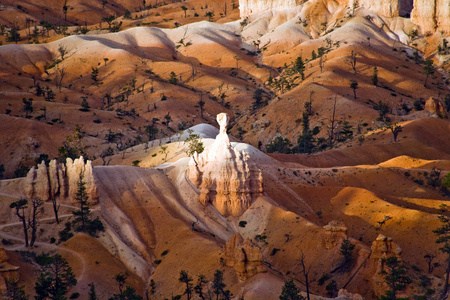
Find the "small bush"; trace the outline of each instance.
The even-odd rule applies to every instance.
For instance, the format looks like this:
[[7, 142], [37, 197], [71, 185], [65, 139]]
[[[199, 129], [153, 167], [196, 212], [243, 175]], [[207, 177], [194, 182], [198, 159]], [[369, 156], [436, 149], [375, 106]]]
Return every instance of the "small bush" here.
[[318, 283], [319, 286], [323, 286], [328, 279], [330, 279], [330, 275], [326, 273], [325, 273], [319, 278]]
[[266, 242], [267, 236], [265, 235], [256, 235], [255, 238], [255, 240], [259, 242], [259, 241]]
[[165, 250], [161, 253], [161, 256], [165, 256], [166, 255], [169, 253], [169, 250], [167, 249]]
[[413, 181], [418, 184], [421, 185], [425, 184], [423, 183], [425, 182], [421, 179], [414, 179]]
[[271, 254], [269, 255], [273, 256], [279, 251], [281, 250], [277, 248], [273, 248]]
[[245, 227], [247, 223], [247, 221], [240, 221], [239, 224], [240, 227], [245, 228]]
[[68, 240], [72, 237], [73, 237], [73, 233], [71, 232], [72, 226], [71, 227], [71, 222], [66, 222], [65, 224], [65, 228], [58, 233], [59, 235], [59, 239], [58, 243], [64, 242]]
[[14, 244], [8, 240], [4, 238], [2, 240], [2, 244], [6, 246]]

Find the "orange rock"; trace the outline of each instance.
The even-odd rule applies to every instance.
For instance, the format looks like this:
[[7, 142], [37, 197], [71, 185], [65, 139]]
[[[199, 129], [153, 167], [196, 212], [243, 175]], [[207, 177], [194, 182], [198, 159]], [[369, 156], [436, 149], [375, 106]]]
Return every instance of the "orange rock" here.
[[325, 233], [323, 242], [326, 249], [331, 249], [339, 245], [346, 236], [347, 228], [345, 224], [344, 223], [340, 221], [333, 220], [323, 227], [326, 231]]
[[234, 268], [240, 280], [245, 280], [259, 273], [266, 272], [266, 268], [262, 264], [262, 254], [260, 249], [252, 243], [249, 239], [243, 240], [242, 236], [238, 233], [237, 233], [228, 240], [224, 247], [225, 257], [225, 264], [230, 267]]
[[6, 282], [9, 281], [18, 281], [18, 267], [11, 265], [7, 262], [8, 258], [6, 252], [3, 248], [0, 247], [0, 295], [2, 295], [6, 290]]
[[425, 106], [425, 110], [429, 111], [431, 113], [436, 115], [441, 118], [448, 118], [446, 110], [443, 103], [440, 99], [436, 99], [432, 97], [431, 97], [426, 101]]

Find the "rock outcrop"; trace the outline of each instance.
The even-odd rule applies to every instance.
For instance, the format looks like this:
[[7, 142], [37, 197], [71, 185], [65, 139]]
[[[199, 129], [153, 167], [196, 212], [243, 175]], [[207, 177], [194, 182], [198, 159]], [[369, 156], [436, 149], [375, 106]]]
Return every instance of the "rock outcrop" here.
[[3, 294], [6, 290], [6, 282], [9, 281], [18, 281], [18, 267], [12, 265], [7, 262], [8, 258], [4, 249], [0, 247], [0, 295], [4, 295]]
[[327, 249], [331, 249], [341, 244], [342, 240], [346, 238], [347, 229], [346, 225], [343, 222], [339, 221], [333, 220], [323, 227], [325, 229], [324, 244], [325, 248]]
[[[403, 251], [399, 245], [394, 242], [392, 238], [379, 234], [375, 241], [373, 243], [371, 247], [371, 260], [381, 262], [382, 260], [393, 256], [401, 259], [401, 254]], [[382, 268], [378, 269], [381, 273]]]
[[[402, 17], [411, 17], [412, 22], [420, 27], [423, 33], [441, 31], [450, 32], [450, 0], [381, 0], [377, 1], [371, 0], [358, 0], [359, 6], [372, 11], [380, 16], [389, 18], [401, 16]], [[284, 10], [294, 8], [304, 4], [307, 11], [313, 10], [319, 5], [326, 9], [329, 14], [347, 8], [351, 8], [356, 2], [356, 0], [330, 0], [326, 1], [310, 0], [240, 0], [240, 16], [243, 18], [254, 13], [261, 13], [270, 10]]]
[[399, 245], [393, 242], [392, 238], [380, 234], [373, 243], [371, 247], [371, 254], [370, 256], [372, 273], [370, 277], [374, 291], [378, 296], [384, 293], [386, 289], [385, 276], [386, 275], [382, 272], [387, 270], [385, 270], [385, 266], [384, 259], [391, 257], [396, 257], [401, 261], [401, 254], [403, 251]]
[[266, 272], [266, 267], [262, 265], [262, 257], [261, 250], [256, 246], [248, 239], [244, 240], [240, 234], [237, 233], [227, 241], [224, 247], [225, 263], [228, 267], [233, 267], [237, 274], [240, 280], [245, 280], [259, 273]]
[[447, 112], [443, 103], [440, 99], [436, 99], [436, 98], [431, 97], [426, 101], [425, 106], [425, 110], [428, 111], [434, 115], [439, 117], [440, 118], [448, 118]]
[[93, 167], [91, 161], [84, 161], [83, 157], [73, 160], [67, 157], [66, 164], [61, 164], [54, 160], [50, 161], [48, 168], [44, 161], [36, 167], [32, 167], [28, 173], [24, 183], [24, 196], [29, 199], [34, 198], [39, 198], [44, 201], [48, 201], [54, 198], [62, 200], [67, 198], [74, 203], [77, 190], [77, 183], [82, 172], [83, 176], [83, 181], [86, 182], [86, 191], [89, 197], [89, 203], [95, 203], [99, 200], [93, 172]]
[[430, 32], [443, 31], [450, 34], [450, 0], [414, 0], [414, 7], [411, 14], [411, 19], [413, 23], [419, 26], [423, 33]]
[[200, 189], [199, 201], [205, 206], [210, 202], [223, 216], [240, 216], [251, 204], [253, 198], [259, 196], [263, 192], [261, 171], [251, 159], [246, 152], [240, 152], [231, 146], [226, 130], [229, 119], [228, 114], [222, 113], [217, 116], [218, 123], [220, 124], [220, 132], [211, 146], [206, 149], [199, 156], [196, 152], [191, 158], [189, 165], [189, 180]]
[[293, 8], [307, 1], [308, 0], [272, 0], [274, 1], [268, 0], [239, 0], [239, 4], [240, 14], [241, 18], [245, 17], [253, 13], [260, 13], [269, 10], [280, 10]]
[[[327, 8], [328, 12], [332, 13], [341, 9], [353, 7], [357, 2], [354, 0], [323, 1], [311, 0], [239, 0], [240, 8], [240, 16], [245, 17], [253, 13], [260, 13], [269, 10], [280, 10], [291, 9], [303, 4], [310, 8], [317, 7], [319, 1], [325, 7]], [[408, 16], [413, 8], [413, 0], [381, 0], [377, 1], [369, 0], [359, 0], [358, 5], [374, 12], [384, 17]]]

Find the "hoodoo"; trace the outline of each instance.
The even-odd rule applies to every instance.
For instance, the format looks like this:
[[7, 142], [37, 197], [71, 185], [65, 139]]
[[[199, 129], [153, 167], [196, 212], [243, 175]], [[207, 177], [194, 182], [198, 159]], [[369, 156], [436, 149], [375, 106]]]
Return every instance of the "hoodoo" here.
[[196, 153], [191, 159], [189, 165], [189, 178], [200, 190], [199, 201], [206, 206], [210, 201], [220, 213], [225, 216], [239, 216], [251, 205], [253, 197], [256, 197], [263, 192], [262, 181], [262, 175], [260, 170], [245, 151], [241, 152], [232, 147], [226, 132], [229, 120], [229, 116], [225, 113], [221, 113], [217, 116], [217, 120], [220, 126], [220, 131], [212, 145], [199, 155]]

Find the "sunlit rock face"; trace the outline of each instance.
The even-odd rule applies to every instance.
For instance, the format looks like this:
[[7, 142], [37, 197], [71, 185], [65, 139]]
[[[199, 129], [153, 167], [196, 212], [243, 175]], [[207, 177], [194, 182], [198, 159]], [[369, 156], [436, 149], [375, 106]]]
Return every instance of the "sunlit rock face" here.
[[375, 241], [373, 242], [371, 247], [370, 262], [374, 273], [370, 275], [370, 280], [372, 284], [373, 289], [376, 295], [381, 295], [385, 292], [386, 288], [385, 278], [386, 274], [385, 273], [387, 268], [385, 265], [385, 259], [392, 257], [396, 257], [400, 261], [402, 260], [401, 255], [403, 251], [399, 245], [394, 242], [392, 238], [379, 234]]
[[24, 196], [29, 199], [34, 198], [39, 198], [45, 202], [54, 198], [63, 199], [69, 198], [71, 202], [75, 202], [75, 198], [77, 190], [77, 183], [82, 172], [83, 180], [86, 184], [86, 191], [89, 197], [89, 203], [95, 203], [99, 200], [94, 176], [92, 163], [88, 160], [85, 162], [83, 157], [73, 160], [67, 157], [66, 164], [61, 164], [54, 160], [50, 161], [48, 168], [44, 161], [36, 167], [32, 167], [28, 173], [24, 183]]
[[267, 270], [262, 264], [263, 260], [261, 250], [248, 239], [248, 238], [244, 240], [240, 234], [237, 233], [227, 241], [224, 247], [225, 264], [229, 267], [233, 267], [235, 270], [240, 280], [245, 280], [257, 274], [262, 272], [266, 272]]
[[414, 0], [414, 9], [412, 10], [411, 17], [413, 23], [419, 26], [423, 33], [439, 31], [450, 33], [450, 0], [436, 0], [432, 1], [428, 0]]
[[263, 193], [261, 172], [246, 152], [240, 152], [232, 147], [227, 134], [226, 130], [229, 120], [228, 114], [222, 113], [217, 116], [217, 120], [220, 126], [220, 132], [216, 137], [214, 143], [199, 155], [195, 154], [191, 159], [189, 165], [189, 179], [200, 189], [199, 201], [205, 206], [210, 202], [223, 216], [240, 216], [251, 204], [253, 198]]
[[[401, 16], [402, 17], [411, 17], [412, 22], [418, 26], [423, 33], [441, 31], [448, 33], [450, 32], [450, 0], [359, 0], [357, 3], [358, 6], [372, 11], [380, 16], [389, 18]], [[239, 0], [240, 10], [240, 16], [243, 18], [251, 14], [265, 12], [269, 10], [282, 10], [291, 9], [303, 5], [302, 14], [321, 14], [316, 8], [325, 9], [322, 13], [328, 13], [332, 14], [337, 11], [347, 8], [353, 8], [357, 0], [261, 0]]]
[[359, 6], [372, 11], [382, 16], [386, 17], [407, 16], [411, 11], [413, 7], [413, 0], [360, 0], [357, 2], [354, 0], [327, 0], [323, 1], [313, 0], [240, 0], [240, 13], [241, 17], [245, 17], [253, 13], [260, 13], [269, 10], [281, 10], [294, 8], [305, 3], [305, 8], [309, 9], [317, 6], [318, 2], [329, 11], [327, 13], [332, 13], [337, 10], [347, 7]]
[[303, 3], [308, 1], [302, 0], [239, 0], [240, 14], [241, 18], [245, 17], [253, 13], [260, 13], [269, 10], [280, 10], [293, 8]]

